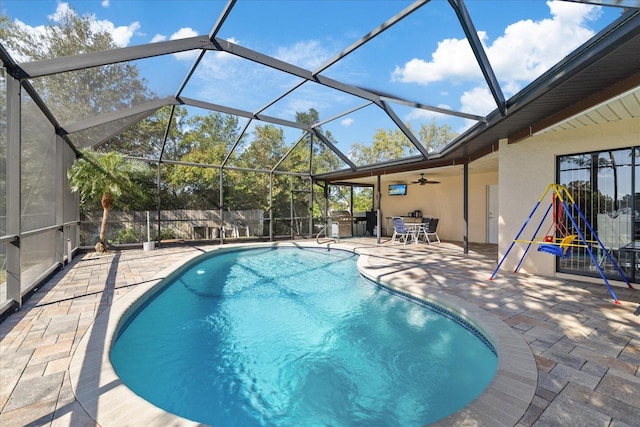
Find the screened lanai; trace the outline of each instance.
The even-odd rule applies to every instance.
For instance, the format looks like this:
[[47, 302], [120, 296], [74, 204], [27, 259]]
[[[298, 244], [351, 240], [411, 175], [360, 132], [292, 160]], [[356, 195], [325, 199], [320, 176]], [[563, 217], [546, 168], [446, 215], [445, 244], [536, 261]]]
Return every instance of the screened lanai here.
[[[519, 2], [447, 1], [260, 2], [246, 1], [183, 2], [177, 10], [158, 2], [165, 33], [121, 41], [115, 34], [91, 26], [94, 18], [69, 9], [55, 11], [59, 19], [44, 27], [34, 27], [8, 5], [0, 42], [2, 65], [2, 182], [0, 304], [2, 312], [21, 305], [23, 298], [81, 248], [94, 246], [102, 213], [99, 204], [83, 205], [79, 194], [70, 191], [67, 172], [84, 150], [114, 152], [147, 165], [146, 175], [140, 181], [145, 197], [125, 197], [112, 215], [111, 240], [117, 244], [193, 239], [218, 240], [246, 237], [265, 239], [315, 237], [333, 212], [346, 212], [349, 217], [372, 215], [380, 225], [385, 211], [379, 194], [389, 182], [414, 182], [421, 173], [456, 171], [465, 184], [455, 196], [465, 200], [465, 209], [459, 219], [465, 243], [468, 235], [468, 184], [476, 167], [499, 169], [494, 155], [501, 139], [516, 143], [617, 96], [639, 90], [640, 11], [635, 1], [551, 2], [551, 15], [561, 30], [566, 7], [589, 7], [589, 31], [564, 34], [565, 45], [548, 61], [548, 50], [540, 50], [537, 64], [528, 74], [500, 61], [500, 50], [517, 56], [518, 48], [508, 44], [510, 18], [527, 22]], [[134, 33], [137, 16], [145, 8], [120, 6], [119, 15]], [[486, 34], [498, 6], [503, 13], [500, 34]], [[260, 18], [274, 14], [282, 17], [279, 22]], [[379, 241], [384, 228], [377, 226], [375, 238]], [[442, 61], [447, 47], [454, 54]], [[544, 14], [533, 17], [545, 23]]]

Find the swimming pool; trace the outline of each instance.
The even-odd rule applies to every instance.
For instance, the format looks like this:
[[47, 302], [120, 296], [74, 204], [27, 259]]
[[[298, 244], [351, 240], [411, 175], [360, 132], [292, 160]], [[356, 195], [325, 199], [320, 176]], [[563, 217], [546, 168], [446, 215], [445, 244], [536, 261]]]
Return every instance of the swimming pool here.
[[484, 389], [495, 373], [497, 359], [491, 346], [468, 323], [433, 310], [363, 279], [356, 269], [356, 255], [345, 251], [270, 247], [220, 252], [198, 258], [161, 287], [162, 291], [131, 315], [124, 317], [110, 354], [113, 366], [125, 384], [138, 394], [156, 405], [186, 418], [213, 425], [372, 425], [423, 425], [444, 417], [466, 405]]

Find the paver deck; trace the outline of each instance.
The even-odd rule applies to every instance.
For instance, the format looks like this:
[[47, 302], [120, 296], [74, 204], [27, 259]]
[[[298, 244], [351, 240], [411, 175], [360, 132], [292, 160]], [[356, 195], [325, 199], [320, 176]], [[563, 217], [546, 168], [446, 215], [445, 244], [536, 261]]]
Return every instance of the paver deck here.
[[[638, 426], [640, 418], [640, 317], [632, 314], [640, 302], [640, 290], [614, 288], [621, 304], [616, 306], [604, 284], [502, 272], [492, 281], [487, 281], [496, 264], [497, 248], [490, 245], [470, 245], [470, 253], [464, 254], [459, 244], [444, 241], [442, 245], [390, 245], [389, 241], [377, 246], [372, 238], [342, 239], [340, 246], [353, 249], [362, 254], [360, 266], [365, 274], [399, 289], [447, 306], [472, 320], [497, 343], [500, 364], [496, 378], [481, 397], [461, 411], [442, 421], [438, 425], [593, 426]], [[21, 311], [11, 314], [0, 325], [0, 426], [54, 426], [137, 425], [144, 418], [146, 425], [191, 425], [141, 401], [108, 372], [108, 361], [104, 360], [116, 322], [129, 305], [177, 266], [205, 251], [215, 250], [218, 245], [205, 246], [173, 246], [152, 251], [132, 250], [114, 252], [101, 256], [90, 253], [79, 256], [44, 285], [26, 302]], [[296, 244], [316, 244], [312, 240]]]

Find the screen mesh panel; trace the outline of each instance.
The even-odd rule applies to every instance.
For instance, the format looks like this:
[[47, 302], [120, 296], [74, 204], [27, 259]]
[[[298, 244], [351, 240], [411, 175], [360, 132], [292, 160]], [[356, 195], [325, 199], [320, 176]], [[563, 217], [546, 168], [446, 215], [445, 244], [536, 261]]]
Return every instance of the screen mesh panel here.
[[56, 244], [58, 238], [58, 230], [49, 230], [49, 231], [26, 237], [21, 238], [21, 258], [20, 262], [21, 278], [21, 288], [23, 291], [28, 289], [52, 267], [56, 264]]
[[6, 167], [7, 145], [7, 125], [6, 102], [6, 72], [4, 69], [0, 69], [0, 236], [6, 235]]
[[63, 219], [64, 223], [67, 223], [79, 220], [78, 195], [70, 191], [68, 178], [66, 173], [73, 164], [75, 160], [75, 154], [67, 144], [62, 143], [61, 145], [63, 152], [63, 170], [61, 174], [61, 184], [63, 187]]
[[6, 254], [7, 244], [0, 244], [0, 307], [7, 301], [7, 294], [6, 273]]
[[22, 107], [22, 144], [21, 199], [22, 231], [29, 231], [55, 225], [55, 216], [56, 190], [58, 181], [56, 173], [56, 139], [53, 127], [29, 97], [23, 94]]

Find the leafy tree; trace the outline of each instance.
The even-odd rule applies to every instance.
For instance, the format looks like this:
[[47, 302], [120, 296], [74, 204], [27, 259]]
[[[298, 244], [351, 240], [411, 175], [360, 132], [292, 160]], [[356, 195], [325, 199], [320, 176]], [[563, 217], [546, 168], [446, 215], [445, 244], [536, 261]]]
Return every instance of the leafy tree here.
[[[333, 171], [346, 166], [340, 158], [322, 141], [314, 135], [312, 146], [309, 141], [305, 143], [304, 147], [306, 151], [311, 153], [311, 160], [307, 157], [303, 159], [299, 159], [299, 165], [298, 170], [293, 168], [287, 163], [287, 170], [295, 170], [308, 173], [316, 174], [326, 172]], [[324, 191], [322, 186], [315, 185], [311, 190], [313, 191], [313, 201], [312, 214], [314, 218], [320, 218], [324, 216], [323, 207]], [[320, 121], [318, 110], [312, 108], [305, 112], [300, 112], [296, 113], [296, 122], [303, 124], [312, 125]], [[347, 194], [348, 190], [343, 187], [334, 187], [331, 187], [335, 197], [330, 197], [329, 204], [329, 210], [341, 209], [337, 199], [343, 199]], [[330, 142], [336, 146], [338, 143], [330, 132], [325, 130], [320, 127], [315, 128]], [[308, 193], [299, 193], [299, 197], [305, 199], [298, 202], [302, 207], [308, 204]]]
[[384, 129], [378, 129], [373, 138], [373, 143], [369, 146], [362, 144], [354, 143], [351, 147], [351, 156], [355, 161], [355, 163], [361, 165], [378, 163], [384, 161], [398, 159], [413, 153], [416, 149], [406, 135], [398, 129], [385, 131]]
[[318, 111], [311, 107], [308, 112], [296, 112], [295, 119], [296, 123], [304, 124], [308, 125], [312, 125], [319, 122], [319, 115]]
[[426, 147], [428, 152], [438, 151], [459, 135], [452, 130], [451, 126], [444, 124], [440, 126], [436, 126], [435, 120], [432, 120], [428, 125], [422, 124], [419, 133], [420, 142]]
[[265, 125], [256, 125], [253, 134], [254, 137], [249, 146], [243, 151], [238, 160], [238, 164], [244, 167], [259, 169], [268, 169], [274, 166], [284, 155], [287, 149], [284, 139], [284, 133], [283, 129], [270, 124]]
[[[118, 151], [124, 154], [135, 157], [152, 158], [159, 158], [171, 111], [171, 107], [166, 106], [160, 109], [155, 113], [130, 127], [100, 146], [100, 151]], [[183, 107], [176, 107], [171, 121], [163, 158], [178, 159], [179, 155], [177, 148], [182, 137], [184, 122], [187, 110]]]
[[371, 211], [373, 208], [373, 188], [369, 187], [347, 186], [340, 186], [332, 185], [329, 195], [329, 211], [334, 210], [351, 210], [351, 195], [353, 191], [353, 200], [352, 213]]
[[[377, 163], [385, 161], [399, 159], [418, 154], [418, 152], [414, 145], [400, 129], [389, 129], [391, 130], [378, 129], [373, 138], [372, 144], [368, 145], [356, 143], [351, 146], [350, 153], [356, 164], [364, 165]], [[450, 129], [452, 128], [448, 125], [437, 126], [433, 120], [429, 125], [423, 124], [418, 133], [420, 142], [429, 152], [439, 150], [458, 135]], [[411, 125], [406, 126], [411, 130]]]
[[[230, 151], [237, 138], [239, 130], [237, 117], [218, 113], [211, 113], [204, 116], [195, 116], [186, 121], [185, 126], [189, 131], [185, 132], [168, 155], [169, 158], [175, 158], [185, 162], [207, 165], [220, 165]], [[177, 165], [171, 168], [167, 178], [176, 196], [181, 197], [188, 207], [206, 209], [219, 208], [219, 168]]]
[[354, 208], [354, 212], [363, 212], [372, 211], [373, 209], [374, 192], [372, 187], [354, 187], [354, 199], [353, 204]]
[[[321, 141], [314, 136], [314, 142], [312, 152], [311, 172], [315, 174], [317, 173], [333, 171], [345, 165], [340, 158]], [[313, 107], [307, 112], [300, 112], [296, 113], [296, 122], [303, 124], [312, 125], [320, 121], [319, 114]], [[322, 129], [322, 127], [315, 128], [328, 140], [334, 145], [338, 143], [330, 132]], [[305, 171], [308, 171], [308, 165], [305, 164]]]
[[[388, 130], [378, 129], [371, 145], [360, 144], [356, 143], [351, 146], [350, 155], [356, 164], [365, 165], [379, 163], [385, 161], [393, 160], [417, 154], [418, 150], [400, 129], [392, 129]], [[436, 151], [440, 149], [457, 136], [448, 125], [437, 126], [433, 120], [429, 125], [423, 124], [418, 132], [420, 143], [429, 151]], [[362, 188], [354, 188], [354, 211], [370, 211], [373, 207], [373, 193], [370, 189]], [[346, 188], [333, 189], [331, 197], [334, 203], [345, 205], [349, 193]], [[407, 127], [411, 130], [409, 123]], [[330, 209], [335, 208], [330, 205]]]
[[[146, 211], [153, 211], [157, 209], [157, 170], [155, 166], [145, 165], [140, 173], [134, 174], [131, 178], [132, 183], [136, 191], [131, 192], [125, 191], [114, 201], [114, 209], [125, 212]], [[95, 211], [98, 207], [97, 204], [91, 211]], [[143, 163], [136, 160], [132, 160], [136, 162]], [[125, 156], [125, 160], [130, 160]]]
[[[252, 140], [242, 151], [237, 160], [236, 164], [241, 167], [255, 169], [270, 169], [283, 157], [287, 150], [284, 140], [284, 131], [280, 128], [273, 125], [255, 125]], [[246, 208], [269, 209], [269, 189], [270, 179], [268, 173], [241, 173], [230, 171], [224, 178], [230, 185], [225, 193], [225, 203], [232, 209]], [[281, 180], [274, 178], [274, 208], [281, 206], [281, 200], [288, 204], [288, 179], [286, 186], [275, 185]], [[282, 191], [287, 191], [286, 197], [281, 197]]]
[[[398, 129], [390, 130], [379, 129], [374, 136], [372, 145], [367, 145], [355, 143], [350, 147], [350, 156], [356, 164], [362, 165], [373, 164], [388, 160], [398, 159], [409, 155], [416, 154], [417, 150], [403, 132]], [[345, 209], [345, 206], [350, 206], [350, 197], [351, 191], [350, 187], [333, 187], [329, 209], [335, 209], [338, 205], [343, 206], [338, 209]], [[370, 211], [373, 207], [373, 192], [364, 192], [356, 198], [355, 194], [359, 194], [359, 192], [354, 192], [354, 211]]]
[[[59, 122], [64, 124], [108, 112], [115, 111], [143, 102], [156, 96], [146, 87], [146, 81], [140, 77], [138, 67], [128, 63], [119, 63], [99, 67], [52, 75], [32, 80], [32, 84], [43, 99], [49, 105]], [[93, 24], [93, 16], [79, 16], [70, 8], [56, 25], [46, 26], [42, 33], [29, 31], [22, 26], [7, 19], [0, 20], [0, 38], [7, 49], [20, 61], [32, 61], [76, 55], [82, 53], [106, 51], [117, 47], [110, 33], [97, 29]], [[93, 132], [83, 132], [82, 139], [91, 141], [98, 133], [96, 128]]]
[[104, 153], [98, 153], [89, 149], [84, 149], [68, 171], [69, 184], [72, 192], [79, 192], [81, 197], [81, 203], [87, 203], [94, 202], [99, 199], [103, 210], [103, 214], [99, 237], [99, 241], [96, 245], [96, 252], [105, 252], [105, 237], [109, 211], [113, 208], [116, 198], [125, 192], [132, 194], [139, 192], [138, 188], [135, 184], [135, 178], [147, 172], [148, 167], [145, 163], [135, 160], [128, 159], [116, 152]]

